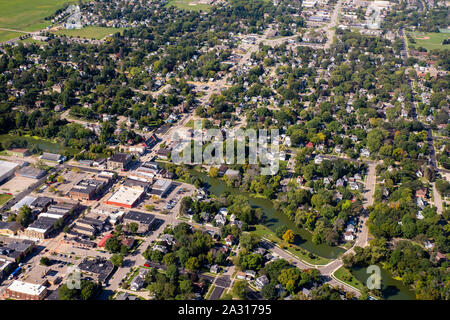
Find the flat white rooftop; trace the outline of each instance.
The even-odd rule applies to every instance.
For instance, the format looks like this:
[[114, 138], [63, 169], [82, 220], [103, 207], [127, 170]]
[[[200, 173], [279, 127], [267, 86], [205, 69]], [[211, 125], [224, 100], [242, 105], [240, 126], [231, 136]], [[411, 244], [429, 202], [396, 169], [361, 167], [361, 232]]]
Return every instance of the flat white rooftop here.
[[0, 161], [0, 177], [11, 172], [16, 168], [20, 165], [18, 163], [1, 160]]
[[144, 191], [128, 187], [122, 186], [106, 201], [108, 202], [112, 202], [120, 204], [123, 204], [131, 206], [143, 195]]
[[11, 208], [12, 211], [17, 211], [25, 205], [30, 206], [36, 199], [36, 197], [29, 196], [25, 196], [25, 197], [13, 206]]
[[23, 282], [21, 281], [16, 280], [12, 282], [8, 288], [9, 290], [26, 294], [33, 295], [40, 295], [47, 288], [41, 285]]

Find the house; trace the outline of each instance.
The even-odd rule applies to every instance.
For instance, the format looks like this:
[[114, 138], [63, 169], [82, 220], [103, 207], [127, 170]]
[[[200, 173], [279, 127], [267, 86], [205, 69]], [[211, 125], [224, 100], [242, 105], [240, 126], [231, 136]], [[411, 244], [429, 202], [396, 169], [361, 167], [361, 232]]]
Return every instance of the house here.
[[144, 278], [140, 275], [137, 275], [130, 284], [130, 289], [134, 291], [138, 291], [139, 290], [144, 286], [145, 282]]
[[416, 190], [416, 194], [415, 192], [416, 198], [426, 199], [424, 198], [426, 198], [427, 190], [425, 189], [420, 189]]
[[266, 275], [258, 277], [255, 281], [255, 286], [259, 289], [261, 289], [270, 282]]
[[350, 231], [348, 231], [344, 233], [344, 239], [347, 241], [352, 241], [354, 240], [354, 236], [352, 232]]
[[214, 265], [212, 265], [210, 269], [211, 274], [212, 273], [215, 273], [216, 274], [220, 272], [220, 267], [216, 264]]
[[229, 235], [225, 238], [225, 242], [227, 246], [231, 246], [233, 245], [235, 240], [234, 236], [230, 234], [231, 235]]
[[253, 270], [246, 270], [245, 272], [247, 280], [251, 280], [255, 279], [256, 275], [256, 272]]
[[434, 248], [435, 244], [432, 242], [428, 240], [424, 243], [424, 245], [425, 249], [430, 250], [432, 250]]
[[217, 214], [214, 218], [215, 223], [219, 226], [219, 225], [222, 226], [226, 224], [226, 218], [221, 214]]
[[175, 240], [173, 235], [169, 234], [164, 234], [160, 237], [161, 241], [167, 242], [166, 243], [166, 244], [171, 245], [175, 244]]
[[348, 185], [350, 185], [350, 189], [353, 190], [359, 190], [359, 187], [357, 183], [353, 181]]
[[152, 249], [154, 251], [159, 251], [165, 254], [166, 252], [167, 254], [167, 248], [165, 246], [161, 245], [154, 245]]
[[242, 271], [238, 271], [236, 274], [236, 278], [240, 280], [246, 280], [246, 274], [243, 272]]
[[364, 148], [360, 150], [360, 152], [361, 156], [368, 157], [370, 156], [370, 151], [367, 149]]
[[318, 157], [315, 157], [314, 162], [316, 164], [321, 164], [323, 160], [324, 159], [320, 156], [316, 156]]
[[170, 154], [170, 150], [166, 148], [162, 148], [158, 150], [157, 155], [160, 159], [168, 160]]

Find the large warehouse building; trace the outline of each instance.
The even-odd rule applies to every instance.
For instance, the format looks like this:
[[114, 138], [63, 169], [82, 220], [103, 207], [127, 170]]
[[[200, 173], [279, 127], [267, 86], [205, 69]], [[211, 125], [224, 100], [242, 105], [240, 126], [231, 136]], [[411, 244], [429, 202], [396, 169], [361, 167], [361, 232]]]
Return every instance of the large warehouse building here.
[[19, 165], [19, 164], [12, 162], [11, 162], [0, 160], [0, 183], [7, 179], [13, 175], [16, 169]]
[[131, 208], [137, 204], [141, 200], [145, 193], [144, 191], [139, 189], [122, 186], [106, 201], [106, 204], [118, 206], [120, 207]]

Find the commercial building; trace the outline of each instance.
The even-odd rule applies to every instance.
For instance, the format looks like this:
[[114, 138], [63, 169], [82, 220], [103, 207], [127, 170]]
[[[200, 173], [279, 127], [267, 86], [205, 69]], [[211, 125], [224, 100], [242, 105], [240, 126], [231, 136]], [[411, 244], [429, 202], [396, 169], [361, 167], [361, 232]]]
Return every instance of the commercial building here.
[[84, 179], [80, 181], [70, 189], [69, 194], [72, 199], [79, 200], [92, 200], [95, 196], [97, 194], [104, 189], [105, 185], [105, 181], [98, 180], [94, 179]]
[[17, 157], [25, 157], [30, 155], [30, 153], [28, 149], [24, 148], [13, 148], [5, 151], [9, 155]]
[[19, 165], [18, 163], [11, 162], [0, 160], [0, 183], [9, 178], [14, 174], [14, 172]]
[[104, 215], [100, 215], [93, 213], [89, 213], [89, 216], [86, 216], [77, 220], [72, 229], [72, 231], [89, 236], [94, 236], [103, 230], [106, 224], [108, 217]]
[[122, 170], [126, 168], [131, 161], [132, 160], [132, 156], [128, 154], [124, 153], [115, 153], [107, 162], [107, 168], [111, 170]]
[[35, 246], [35, 242], [30, 240], [20, 240], [3, 237], [0, 240], [1, 243], [0, 248], [0, 258], [3, 259], [14, 262], [17, 262], [23, 258], [33, 250]]
[[146, 213], [137, 211], [128, 211], [123, 217], [123, 222], [125, 225], [129, 223], [135, 223], [139, 224], [138, 233], [144, 233], [151, 229], [151, 227], [155, 219], [155, 216], [151, 214]]
[[11, 207], [11, 211], [14, 212], [16, 212], [20, 210], [23, 206], [27, 206], [31, 208], [34, 201], [38, 198], [30, 196], [26, 196], [18, 202], [13, 206]]
[[47, 288], [41, 285], [37, 284], [33, 284], [15, 280], [6, 288], [5, 292], [5, 296], [9, 298], [23, 300], [43, 300], [47, 293]]
[[61, 155], [52, 153], [48, 153], [44, 152], [40, 157], [40, 159], [47, 161], [59, 163], [59, 164], [65, 161], [66, 159], [66, 157]]
[[0, 280], [10, 271], [13, 265], [13, 262], [9, 261], [5, 259], [0, 259]]
[[94, 259], [85, 258], [78, 266], [78, 267], [82, 273], [91, 276], [95, 281], [99, 281], [103, 283], [107, 279], [114, 269], [114, 265], [108, 260], [100, 258]]
[[56, 223], [61, 220], [65, 220], [77, 207], [77, 204], [69, 203], [58, 203], [58, 204], [50, 206], [46, 212], [39, 214], [38, 219], [35, 221], [25, 230], [24, 235], [31, 238], [44, 239], [48, 237], [53, 230]]
[[137, 204], [143, 197], [145, 193], [143, 190], [122, 186], [106, 201], [106, 204], [113, 205], [121, 207], [131, 208]]
[[39, 179], [46, 175], [46, 171], [33, 167], [29, 166], [17, 170], [16, 175], [19, 176], [35, 179]]
[[151, 186], [151, 190], [150, 193], [158, 196], [163, 197], [167, 194], [170, 189], [172, 185], [172, 181], [171, 180], [167, 180], [159, 179]]
[[18, 223], [14, 221], [15, 222], [4, 222], [0, 221], [0, 234], [7, 235], [9, 236], [16, 235], [21, 228], [21, 225]]
[[128, 187], [144, 191], [144, 192], [148, 192], [149, 188], [149, 183], [147, 180], [143, 179], [135, 178], [135, 179], [128, 177], [123, 184], [124, 187]]

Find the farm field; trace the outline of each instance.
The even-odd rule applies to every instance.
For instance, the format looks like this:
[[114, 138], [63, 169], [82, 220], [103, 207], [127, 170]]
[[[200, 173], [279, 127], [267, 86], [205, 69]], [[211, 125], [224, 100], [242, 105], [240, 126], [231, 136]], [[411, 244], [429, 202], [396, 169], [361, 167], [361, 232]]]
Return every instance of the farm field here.
[[206, 3], [206, 1], [202, 0], [169, 0], [168, 4], [166, 5], [171, 6], [175, 6], [180, 9], [195, 11], [208, 11], [211, 9], [211, 5]]
[[124, 28], [113, 28], [103, 27], [90, 26], [80, 29], [69, 29], [71, 30], [61, 29], [52, 33], [59, 35], [64, 35], [70, 37], [77, 37], [89, 39], [98, 39], [96, 40], [102, 39], [107, 36], [114, 33], [119, 32], [123, 33]]
[[450, 48], [450, 45], [442, 45], [442, 40], [450, 38], [450, 33], [434, 33], [414, 32], [407, 33], [413, 38], [416, 44], [409, 42], [409, 46], [419, 47], [423, 47], [429, 50], [446, 48]]

